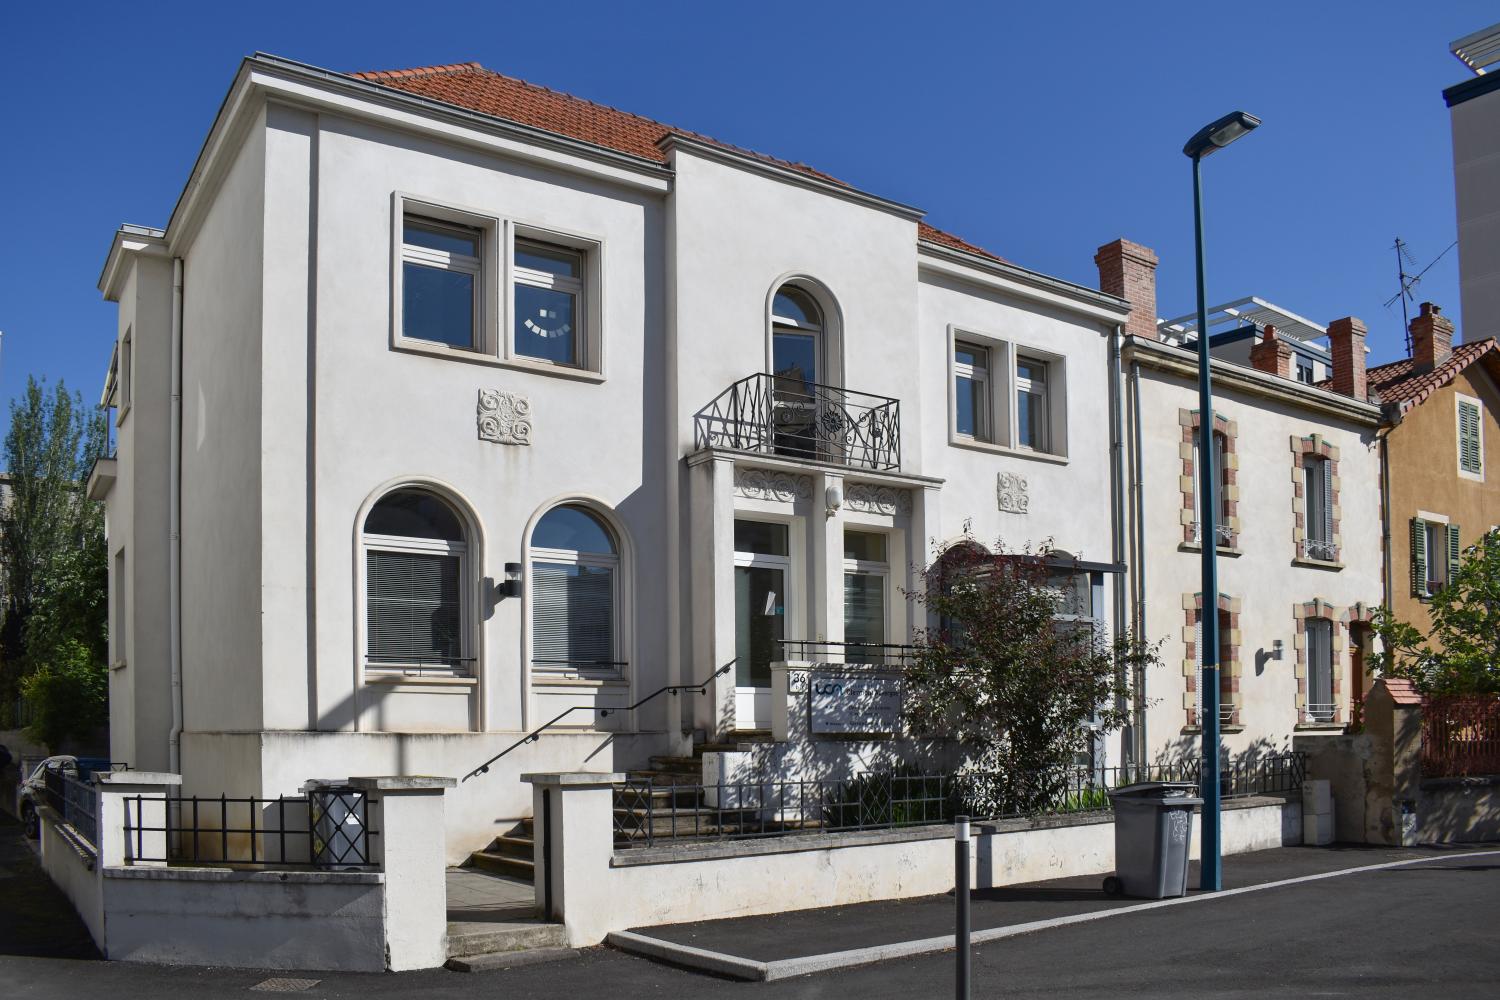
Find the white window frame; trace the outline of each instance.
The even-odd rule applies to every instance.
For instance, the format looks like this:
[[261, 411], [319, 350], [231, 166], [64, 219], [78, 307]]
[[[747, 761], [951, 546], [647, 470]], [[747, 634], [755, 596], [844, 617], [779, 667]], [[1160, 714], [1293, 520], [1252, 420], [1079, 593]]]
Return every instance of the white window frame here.
[[[1235, 533], [1230, 530], [1226, 508], [1226, 462], [1228, 451], [1228, 434], [1215, 430], [1211, 434], [1215, 452], [1216, 489], [1219, 509], [1216, 513], [1215, 525], [1218, 549], [1230, 549]], [[1203, 537], [1203, 495], [1200, 462], [1201, 434], [1195, 430], [1192, 443], [1193, 519], [1194, 544], [1201, 546]]]
[[127, 667], [129, 662], [129, 607], [128, 600], [129, 590], [129, 564], [126, 547], [122, 546], [114, 553], [110, 568], [112, 577], [109, 595], [110, 599], [110, 629], [111, 669], [118, 670]]
[[[588, 365], [588, 311], [586, 287], [588, 266], [586, 252], [573, 247], [554, 243], [547, 243], [518, 236], [514, 242], [511, 257], [511, 293], [513, 302], [515, 288], [522, 285], [563, 293], [573, 297], [574, 327], [573, 331], [574, 359], [570, 362], [553, 361], [524, 354], [516, 350], [514, 340], [516, 333], [513, 322], [509, 331], [512, 337], [511, 350], [516, 352], [516, 356], [540, 364], [586, 369]], [[566, 254], [577, 258], [579, 277], [575, 278], [524, 267], [515, 262], [515, 256], [525, 247], [545, 252]]]
[[[454, 678], [473, 683], [479, 675], [475, 636], [476, 603], [474, 599], [468, 542], [362, 533], [358, 577], [360, 619], [359, 624], [359, 658], [366, 681], [388, 681], [398, 678], [410, 678], [418, 681], [431, 678]], [[371, 663], [369, 656], [369, 602], [368, 554], [374, 551], [414, 554], [438, 554], [458, 557], [460, 616], [460, 665], [455, 667], [431, 664]], [[454, 515], [467, 534], [468, 529], [461, 515], [455, 511]]]
[[[882, 580], [882, 596], [881, 619], [884, 645], [892, 645], [893, 623], [890, 563], [892, 543], [892, 537], [889, 533], [858, 524], [849, 524], [844, 527], [845, 535], [852, 532], [882, 537], [887, 559], [882, 562], [844, 558], [842, 562], [843, 576], [855, 575], [876, 576]], [[848, 608], [845, 604], [843, 611], [844, 638], [847, 643]], [[848, 581], [841, 579], [841, 584]]]
[[[1338, 556], [1333, 542], [1334, 526], [1331, 481], [1332, 460], [1328, 457], [1304, 454], [1302, 460], [1304, 526], [1303, 531], [1305, 555], [1310, 559], [1332, 562]], [[1314, 509], [1315, 494], [1319, 501], [1318, 510]]]
[[[1013, 424], [1016, 434], [1015, 447], [1029, 451], [1051, 454], [1053, 414], [1050, 399], [1050, 386], [1052, 367], [1047, 359], [1029, 354], [1023, 354], [1017, 351], [1014, 368], [1015, 374], [1013, 382], [1016, 418]], [[1023, 394], [1040, 396], [1044, 424], [1039, 435], [1040, 445], [1023, 443], [1019, 440], [1020, 426], [1019, 415]], [[1041, 369], [1040, 392], [1036, 391], [1034, 379], [1021, 376], [1022, 365]]]
[[[972, 440], [994, 444], [993, 395], [990, 378], [992, 347], [969, 340], [955, 339], [952, 369], [954, 404], [953, 428], [956, 435]], [[974, 429], [972, 433], [965, 432], [957, 428], [958, 379], [966, 379], [972, 382], [974, 394]], [[957, 357], [960, 350], [975, 356], [983, 361], [982, 365], [959, 362]]]
[[[500, 355], [508, 366], [588, 381], [602, 381], [605, 370], [602, 303], [604, 296], [603, 241], [598, 237], [510, 221], [505, 228], [504, 280], [505, 320], [499, 334]], [[580, 277], [576, 280], [577, 288], [567, 287], [561, 289], [576, 293], [575, 318], [575, 360], [571, 365], [521, 354], [515, 347], [515, 288], [517, 284], [548, 288], [574, 284], [568, 277], [516, 266], [517, 243], [580, 255]]]
[[[393, 266], [392, 333], [394, 346], [440, 354], [481, 355], [493, 352], [493, 339], [490, 332], [496, 314], [494, 288], [496, 273], [494, 258], [498, 220], [452, 207], [398, 197], [393, 211], [394, 243]], [[406, 335], [404, 328], [404, 276], [406, 263], [441, 270], [450, 270], [471, 275], [474, 279], [470, 340], [466, 347]], [[479, 257], [447, 253], [405, 243], [405, 230], [408, 222], [424, 227], [478, 237]]]
[[116, 427], [121, 424], [130, 411], [133, 403], [133, 385], [134, 369], [133, 346], [133, 328], [128, 326], [121, 340], [118, 379], [119, 390], [118, 395], [119, 404], [116, 415]]
[[[1064, 355], [966, 327], [950, 325], [948, 329], [947, 385], [949, 443], [953, 446], [1060, 464], [1068, 463], [1067, 360]], [[957, 347], [961, 343], [972, 349], [983, 349], [989, 353], [985, 397], [990, 434], [988, 439], [959, 432], [957, 428], [957, 379], [965, 367], [957, 363]], [[1041, 449], [1022, 445], [1018, 441], [1018, 407], [1021, 390], [1018, 365], [1022, 360], [1045, 367], [1044, 406], [1046, 425]]]
[[[621, 542], [612, 526], [592, 510], [586, 510], [611, 537], [617, 550], [615, 554], [593, 553], [534, 546], [530, 548], [526, 580], [536, 580], [536, 564], [545, 563], [611, 570], [612, 631], [610, 655], [613, 663], [607, 667], [560, 664], [538, 664], [535, 658], [535, 599], [528, 601], [528, 635], [527, 666], [534, 683], [561, 680], [585, 680], [616, 681], [625, 679], [630, 666], [625, 657], [625, 610], [623, 572], [623, 561], [619, 553]], [[567, 503], [548, 508], [550, 512]]]
[[[1483, 483], [1485, 479], [1484, 446], [1484, 409], [1479, 399], [1465, 394], [1455, 393], [1455, 420], [1457, 473], [1459, 478]], [[1478, 441], [1478, 471], [1472, 471], [1464, 468], [1463, 443], [1463, 423], [1462, 414], [1465, 406], [1471, 406], [1475, 414], [1476, 433]]]
[[[1337, 666], [1334, 646], [1338, 624], [1333, 619], [1322, 617], [1305, 618], [1304, 625], [1306, 648], [1307, 691], [1304, 706], [1304, 721], [1308, 723], [1323, 724], [1331, 723], [1337, 716], [1338, 698], [1334, 690], [1335, 673]], [[1327, 628], [1327, 661], [1326, 665], [1328, 685], [1332, 701], [1324, 703], [1313, 703], [1315, 671], [1319, 668], [1316, 662], [1317, 648], [1313, 640], [1314, 623], [1325, 623]], [[1315, 704], [1320, 708], [1327, 708], [1326, 712], [1315, 712]]]

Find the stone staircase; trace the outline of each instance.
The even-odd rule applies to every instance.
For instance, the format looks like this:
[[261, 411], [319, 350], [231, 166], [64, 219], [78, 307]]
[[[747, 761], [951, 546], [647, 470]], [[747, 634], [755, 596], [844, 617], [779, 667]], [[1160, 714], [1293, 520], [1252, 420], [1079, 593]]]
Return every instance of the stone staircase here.
[[527, 817], [519, 822], [509, 833], [497, 837], [485, 849], [472, 853], [466, 866], [530, 883], [535, 881], [533, 818]]
[[702, 760], [704, 753], [749, 750], [757, 743], [771, 741], [770, 731], [744, 731], [732, 742], [708, 742], [695, 744], [692, 756], [652, 756], [650, 769], [627, 771], [631, 785], [615, 791], [616, 844], [627, 844], [645, 839], [647, 831], [656, 836], [670, 835], [676, 838], [709, 837], [745, 831], [752, 821], [760, 823], [758, 810], [735, 810], [712, 807], [704, 801]]

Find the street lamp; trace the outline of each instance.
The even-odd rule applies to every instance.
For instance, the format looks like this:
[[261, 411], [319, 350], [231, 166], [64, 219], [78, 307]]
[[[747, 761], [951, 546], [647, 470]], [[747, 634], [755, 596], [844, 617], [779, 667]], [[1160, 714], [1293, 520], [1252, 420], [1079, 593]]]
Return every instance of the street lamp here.
[[1202, 735], [1201, 793], [1203, 798], [1200, 855], [1200, 891], [1219, 891], [1222, 887], [1220, 820], [1221, 795], [1220, 784], [1219, 640], [1217, 562], [1218, 495], [1214, 465], [1212, 394], [1210, 376], [1211, 355], [1206, 310], [1200, 160], [1258, 127], [1261, 120], [1244, 112], [1234, 112], [1200, 129], [1185, 145], [1183, 153], [1192, 159], [1195, 234], [1200, 428], [1198, 454], [1201, 566], [1200, 622], [1201, 626], [1200, 723]]

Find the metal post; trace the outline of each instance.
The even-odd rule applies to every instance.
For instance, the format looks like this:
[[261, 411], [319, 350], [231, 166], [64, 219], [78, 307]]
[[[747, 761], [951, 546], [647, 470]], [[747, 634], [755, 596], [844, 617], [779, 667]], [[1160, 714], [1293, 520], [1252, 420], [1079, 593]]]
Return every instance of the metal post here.
[[1200, 512], [1201, 579], [1200, 609], [1201, 635], [1201, 662], [1200, 689], [1202, 746], [1201, 793], [1203, 797], [1200, 854], [1200, 891], [1219, 891], [1222, 887], [1220, 832], [1220, 804], [1219, 631], [1216, 550], [1217, 546], [1218, 494], [1214, 461], [1210, 342], [1206, 310], [1201, 179], [1201, 155], [1192, 157], [1196, 262], [1200, 429], [1198, 453]]
[[955, 948], [956, 954], [955, 993], [957, 1000], [969, 1000], [971, 964], [970, 943], [970, 844], [968, 816], [957, 816], [955, 820], [955, 890], [956, 912]]

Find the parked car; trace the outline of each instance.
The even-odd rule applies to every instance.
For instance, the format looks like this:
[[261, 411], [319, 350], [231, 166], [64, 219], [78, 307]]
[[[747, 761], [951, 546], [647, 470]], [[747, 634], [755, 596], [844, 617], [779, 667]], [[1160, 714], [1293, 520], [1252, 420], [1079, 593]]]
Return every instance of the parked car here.
[[79, 764], [77, 757], [70, 755], [57, 755], [43, 759], [24, 780], [21, 788], [20, 811], [26, 835], [34, 840], [40, 836], [40, 821], [38, 806], [45, 801], [45, 777], [48, 770], [60, 771], [68, 777], [78, 778]]

